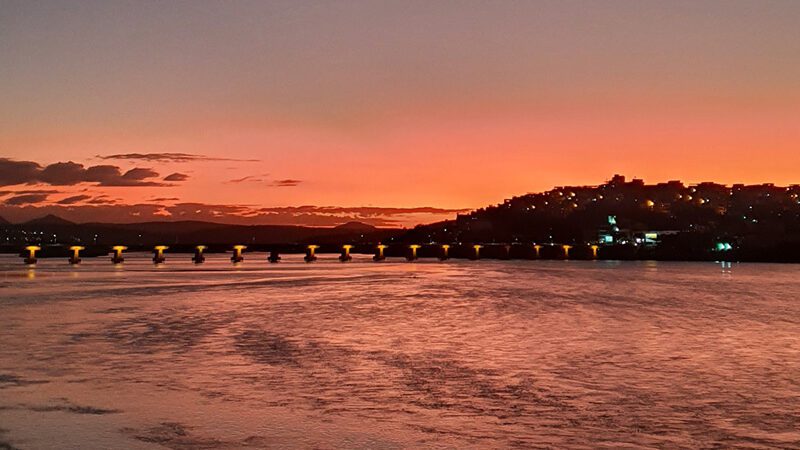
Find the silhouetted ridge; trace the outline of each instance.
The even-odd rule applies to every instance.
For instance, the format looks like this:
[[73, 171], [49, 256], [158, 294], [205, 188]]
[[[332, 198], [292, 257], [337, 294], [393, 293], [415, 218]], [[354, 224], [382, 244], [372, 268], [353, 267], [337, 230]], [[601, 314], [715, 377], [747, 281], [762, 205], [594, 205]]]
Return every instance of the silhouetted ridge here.
[[362, 222], [355, 221], [351, 221], [334, 227], [334, 229], [340, 230], [357, 231], [371, 232], [376, 230], [376, 227]]
[[39, 218], [33, 219], [24, 223], [26, 225], [46, 225], [51, 226], [55, 225], [60, 226], [67, 226], [76, 225], [75, 223], [62, 218], [52, 214], [47, 215]]

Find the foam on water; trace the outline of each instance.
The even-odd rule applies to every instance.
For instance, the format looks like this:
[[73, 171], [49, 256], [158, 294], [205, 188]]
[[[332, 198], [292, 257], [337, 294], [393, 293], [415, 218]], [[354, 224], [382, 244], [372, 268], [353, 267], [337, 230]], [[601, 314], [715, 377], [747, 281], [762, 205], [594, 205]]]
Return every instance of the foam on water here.
[[570, 447], [694, 448], [707, 446], [800, 447], [800, 267], [787, 265], [636, 262], [522, 261], [374, 262], [361, 254], [343, 265], [330, 256], [310, 265], [291, 255], [278, 265], [252, 255], [235, 268], [224, 255], [209, 255], [207, 264], [192, 266], [187, 255], [169, 255], [166, 265], [155, 267], [145, 255], [128, 254], [125, 265], [117, 268], [104, 259], [88, 259], [75, 268], [60, 260], [43, 260], [30, 270], [15, 257], [0, 256], [0, 448], [269, 448]]

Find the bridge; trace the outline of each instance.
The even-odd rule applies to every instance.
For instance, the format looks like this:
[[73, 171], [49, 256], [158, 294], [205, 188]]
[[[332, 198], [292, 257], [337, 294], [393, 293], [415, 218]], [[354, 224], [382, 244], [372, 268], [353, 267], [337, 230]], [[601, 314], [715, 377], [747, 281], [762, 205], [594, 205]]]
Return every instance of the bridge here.
[[[424, 257], [445, 261], [452, 258], [473, 260], [488, 259], [523, 259], [527, 260], [546, 259], [570, 259], [589, 260], [602, 258], [602, 248], [592, 244], [577, 245], [549, 243], [545, 244], [501, 243], [450, 243], [406, 244], [368, 244], [319, 245], [309, 244], [254, 245], [215, 245], [187, 245], [143, 247], [118, 245], [110, 247], [94, 247], [89, 249], [94, 257], [111, 255], [110, 261], [115, 264], [124, 264], [126, 251], [151, 251], [154, 264], [165, 264], [169, 260], [184, 257], [195, 264], [205, 263], [207, 253], [230, 253], [232, 263], [237, 264], [249, 260], [276, 263], [281, 260], [281, 255], [292, 254], [302, 254], [306, 262], [314, 262], [320, 254], [335, 254], [341, 262], [350, 262], [353, 254], [372, 255], [374, 262], [380, 262], [392, 258], [412, 262]], [[58, 246], [42, 247], [32, 244], [19, 253], [24, 263], [31, 265], [36, 264], [39, 257], [65, 257], [68, 263], [74, 265], [82, 263], [81, 252], [88, 249], [82, 246]]]

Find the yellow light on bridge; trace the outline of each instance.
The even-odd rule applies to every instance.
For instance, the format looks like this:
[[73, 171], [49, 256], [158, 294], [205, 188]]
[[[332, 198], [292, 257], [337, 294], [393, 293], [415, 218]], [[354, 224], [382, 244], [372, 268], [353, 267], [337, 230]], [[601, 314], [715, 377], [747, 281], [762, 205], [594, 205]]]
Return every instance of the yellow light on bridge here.
[[205, 261], [204, 250], [208, 248], [207, 247], [203, 245], [199, 245], [195, 247], [195, 252], [193, 258], [192, 256], [192, 261], [196, 264], [200, 264], [204, 262]]
[[166, 258], [164, 254], [164, 251], [168, 249], [170, 247], [162, 245], [159, 245], [154, 247], [154, 252], [153, 261], [155, 264], [164, 263]]
[[353, 245], [344, 245], [343, 244], [341, 253], [339, 259], [340, 261], [344, 262], [352, 260], [352, 256], [350, 255], [350, 251], [353, 247]]
[[418, 258], [417, 251], [421, 246], [422, 245], [411, 244], [413, 245], [409, 245], [408, 249], [409, 249], [406, 259], [410, 261], [416, 260]]
[[244, 259], [243, 255], [243, 251], [248, 247], [244, 245], [234, 245], [233, 248], [233, 254], [231, 258], [232, 263], [239, 263], [243, 261]]
[[72, 264], [78, 264], [82, 261], [78, 253], [86, 248], [82, 246], [71, 246], [69, 249], [73, 252], [69, 259], [69, 263]]
[[124, 257], [122, 256], [122, 252], [128, 249], [126, 248], [128, 247], [119, 245], [117, 246], [112, 247], [112, 249], [114, 253], [112, 257], [112, 262], [115, 264], [120, 264], [124, 262]]
[[598, 256], [598, 252], [599, 246], [597, 245], [591, 245], [593, 259], [594, 258], [595, 260]]
[[533, 247], [535, 251], [535, 255], [537, 259], [540, 258], [541, 254], [540, 254], [542, 246], [540, 245], [533, 245]]
[[308, 245], [306, 250], [306, 254], [304, 258], [305, 262], [311, 262], [316, 260], [317, 258], [315, 254], [316, 249], [320, 248], [319, 247], [318, 245]]
[[473, 246], [473, 252], [472, 259], [474, 259], [476, 260], [480, 258], [480, 249], [484, 246], [480, 245], [476, 245], [478, 244], [474, 245]]
[[380, 244], [375, 247], [376, 250], [373, 259], [375, 261], [381, 261], [385, 259], [385, 250], [388, 246], [386, 245]]
[[569, 245], [562, 245], [563, 253], [564, 251], [564, 256], [565, 258], [569, 258], [569, 250], [573, 247]]
[[449, 257], [449, 251], [450, 245], [446, 244], [442, 244], [441, 247], [439, 258], [441, 260], [447, 260]]
[[38, 261], [35, 255], [37, 251], [41, 250], [41, 247], [33, 245], [25, 247], [25, 250], [28, 251], [28, 256], [23, 260], [27, 264], [34, 264]]

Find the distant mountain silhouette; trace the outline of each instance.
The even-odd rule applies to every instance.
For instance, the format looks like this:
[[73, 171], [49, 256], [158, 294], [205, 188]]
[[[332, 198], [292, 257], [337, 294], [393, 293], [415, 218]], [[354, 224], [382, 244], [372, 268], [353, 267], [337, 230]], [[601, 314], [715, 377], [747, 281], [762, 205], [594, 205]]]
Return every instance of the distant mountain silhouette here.
[[357, 231], [364, 232], [373, 232], [377, 229], [376, 227], [362, 222], [355, 221], [351, 221], [334, 227], [334, 229], [339, 230]]
[[52, 214], [51, 214], [25, 222], [24, 225], [36, 225], [40, 226], [44, 225], [51, 226], [71, 226], [76, 225], [75, 223], [62, 218]]
[[56, 235], [59, 243], [71, 243], [78, 242], [102, 245], [153, 245], [157, 244], [176, 245], [205, 245], [314, 243], [325, 245], [347, 243], [378, 242], [400, 235], [403, 231], [399, 229], [377, 228], [358, 222], [353, 222], [333, 228], [286, 225], [235, 225], [196, 221], [154, 222], [121, 224], [105, 223], [83, 223], [79, 225], [54, 215], [50, 215], [19, 224], [9, 224], [12, 229], [7, 235], [0, 234], [0, 240], [10, 244], [17, 241], [26, 242], [26, 235], [20, 231], [39, 231], [43, 229]]

